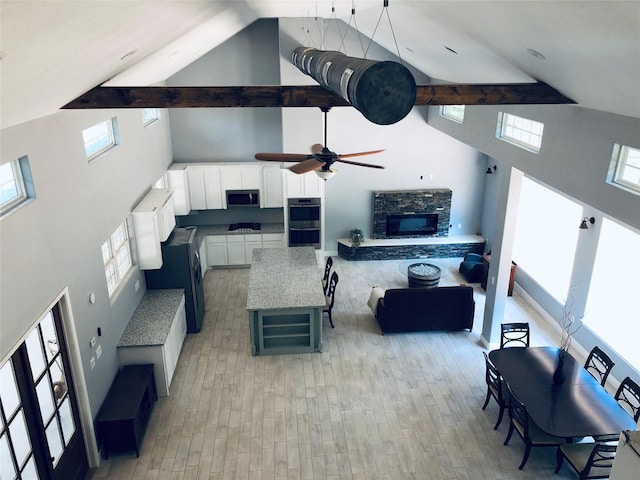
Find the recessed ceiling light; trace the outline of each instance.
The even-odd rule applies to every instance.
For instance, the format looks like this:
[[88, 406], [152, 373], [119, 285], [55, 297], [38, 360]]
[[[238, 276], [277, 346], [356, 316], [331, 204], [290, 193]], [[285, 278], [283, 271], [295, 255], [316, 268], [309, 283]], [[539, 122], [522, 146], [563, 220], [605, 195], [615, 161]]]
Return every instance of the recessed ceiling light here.
[[527, 48], [526, 50], [528, 54], [529, 54], [535, 58], [539, 59], [540, 60], [545, 60], [546, 58], [543, 54], [536, 50], [531, 48]]
[[129, 57], [133, 55], [137, 52], [137, 49], [135, 49], [128, 52], [120, 58], [120, 60], [124, 60]]
[[445, 49], [454, 54], [458, 54], [458, 52], [451, 48], [445, 45], [443, 45]]

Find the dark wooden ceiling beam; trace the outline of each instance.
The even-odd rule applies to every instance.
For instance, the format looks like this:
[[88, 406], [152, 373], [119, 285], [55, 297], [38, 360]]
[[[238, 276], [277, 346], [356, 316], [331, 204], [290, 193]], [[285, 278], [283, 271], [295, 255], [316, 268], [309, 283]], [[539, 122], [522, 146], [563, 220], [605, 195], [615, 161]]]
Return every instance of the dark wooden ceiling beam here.
[[[64, 109], [144, 108], [222, 108], [245, 107], [324, 107], [349, 106], [348, 102], [332, 92], [319, 85], [306, 86], [244, 86], [210, 87], [199, 86], [181, 87], [96, 87], [62, 107]], [[575, 102], [544, 83], [531, 84], [460, 84], [418, 85], [415, 105], [457, 105], [542, 104], [566, 104]]]
[[417, 91], [415, 105], [493, 105], [516, 104], [572, 104], [576, 102], [560, 93], [555, 89], [544, 83], [536, 83], [500, 84], [452, 84], [430, 85], [417, 85]]

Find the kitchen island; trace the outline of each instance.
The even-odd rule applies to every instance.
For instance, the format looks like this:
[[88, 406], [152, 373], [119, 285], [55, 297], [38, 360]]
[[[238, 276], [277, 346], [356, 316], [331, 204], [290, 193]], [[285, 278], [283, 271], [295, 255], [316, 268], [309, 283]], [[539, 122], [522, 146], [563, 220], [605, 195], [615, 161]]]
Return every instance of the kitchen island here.
[[254, 249], [251, 266], [247, 302], [250, 333], [251, 353], [255, 355], [308, 353], [322, 351], [322, 312], [325, 302], [320, 273], [313, 247], [291, 247], [287, 248], [270, 248]]

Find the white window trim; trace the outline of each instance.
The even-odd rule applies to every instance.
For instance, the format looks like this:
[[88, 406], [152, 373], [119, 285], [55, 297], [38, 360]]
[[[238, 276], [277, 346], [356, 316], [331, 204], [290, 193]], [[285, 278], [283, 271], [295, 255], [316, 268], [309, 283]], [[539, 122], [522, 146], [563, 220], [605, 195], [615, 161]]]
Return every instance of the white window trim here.
[[627, 181], [622, 177], [628, 161], [629, 150], [639, 150], [638, 148], [615, 143], [614, 145], [610, 165], [607, 176], [607, 183], [608, 183], [616, 187], [637, 195], [640, 195], [640, 185]]
[[13, 177], [13, 181], [16, 187], [17, 195], [11, 199], [0, 205], [0, 218], [16, 210], [17, 208], [22, 206], [35, 197], [29, 164], [27, 156], [8, 162], [11, 166]]
[[[91, 163], [101, 156], [112, 150], [119, 145], [119, 137], [117, 117], [112, 117], [112, 118], [93, 125], [83, 130], [83, 142], [88, 162]], [[92, 153], [88, 153], [87, 148], [87, 143], [84, 138], [84, 133], [85, 131], [102, 124], [107, 126], [108, 133], [110, 142], [108, 144]]]
[[[544, 123], [516, 115], [505, 112], [499, 112], [496, 133], [496, 138], [528, 151], [535, 153], [539, 153], [541, 148], [544, 130]], [[511, 135], [507, 134], [506, 131], [510, 125], [506, 120], [509, 117], [515, 118], [541, 125], [541, 130], [539, 134], [530, 130], [521, 130], [540, 137], [540, 145], [530, 143]]]
[[[439, 111], [440, 115], [445, 118], [458, 123], [462, 124], [464, 120], [464, 113], [465, 105], [441, 105]], [[447, 107], [462, 107], [462, 117], [457, 116]]]
[[[160, 109], [156, 108], [144, 108], [141, 113], [143, 124], [145, 128], [155, 123], [160, 120], [161, 116], [160, 111]], [[149, 119], [145, 121], [145, 112], [149, 112], [147, 111], [154, 111], [154, 116]]]
[[[120, 290], [126, 279], [129, 278], [134, 266], [133, 261], [131, 244], [128, 229], [127, 220], [119, 225], [109, 237], [101, 246], [101, 254], [103, 257], [103, 261], [108, 293], [110, 298], [114, 298]], [[129, 259], [127, 269], [122, 272], [118, 267], [117, 262], [118, 254], [125, 248]], [[120, 229], [122, 229], [124, 236], [124, 241], [115, 248], [113, 242], [113, 237]], [[111, 289], [109, 285], [109, 271], [112, 267], [114, 271], [114, 277], [115, 283]], [[102, 247], [107, 245], [109, 252], [109, 258], [105, 260], [102, 254]]]

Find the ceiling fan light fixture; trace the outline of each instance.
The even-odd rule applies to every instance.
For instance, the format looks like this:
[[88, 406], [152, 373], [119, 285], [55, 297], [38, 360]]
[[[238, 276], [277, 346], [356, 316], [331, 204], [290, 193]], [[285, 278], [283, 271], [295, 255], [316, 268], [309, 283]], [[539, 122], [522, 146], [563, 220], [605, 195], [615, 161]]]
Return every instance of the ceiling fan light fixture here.
[[330, 168], [327, 170], [322, 169], [318, 170], [315, 170], [316, 175], [325, 181], [331, 178], [337, 173], [337, 169]]

